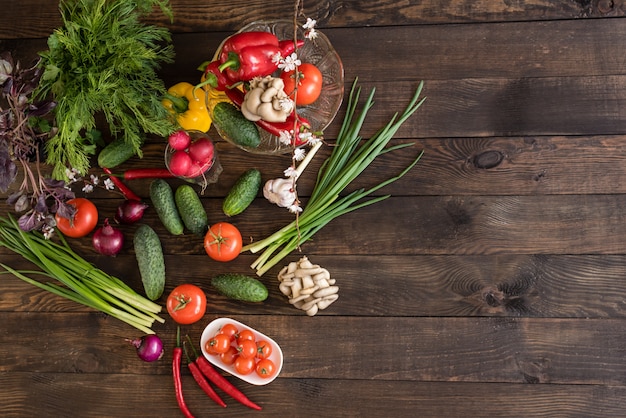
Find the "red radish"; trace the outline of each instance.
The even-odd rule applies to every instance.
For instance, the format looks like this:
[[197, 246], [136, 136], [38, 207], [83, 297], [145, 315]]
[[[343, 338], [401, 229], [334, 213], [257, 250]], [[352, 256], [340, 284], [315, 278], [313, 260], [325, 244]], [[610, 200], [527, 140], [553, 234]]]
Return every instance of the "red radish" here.
[[175, 150], [183, 150], [190, 146], [191, 141], [191, 137], [186, 131], [182, 130], [178, 130], [170, 135], [168, 138], [168, 142], [171, 148]]
[[192, 160], [203, 164], [213, 159], [214, 150], [214, 146], [211, 140], [203, 137], [198, 139], [190, 145], [188, 151], [190, 156]]
[[189, 178], [197, 177], [201, 175], [211, 167], [213, 163], [212, 159], [202, 164], [198, 162], [192, 162], [192, 163], [186, 175], [186, 177], [191, 177]]
[[177, 176], [185, 176], [189, 170], [191, 165], [192, 165], [192, 161], [189, 155], [184, 151], [180, 150], [174, 152], [171, 157], [169, 164], [169, 168], [172, 173]]

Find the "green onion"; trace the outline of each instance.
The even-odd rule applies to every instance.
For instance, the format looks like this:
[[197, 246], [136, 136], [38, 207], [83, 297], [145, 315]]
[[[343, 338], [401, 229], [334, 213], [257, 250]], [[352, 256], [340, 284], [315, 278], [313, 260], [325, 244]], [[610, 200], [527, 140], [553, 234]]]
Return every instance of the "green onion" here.
[[[104, 272], [82, 258], [71, 249], [63, 236], [58, 244], [45, 238], [38, 232], [26, 232], [21, 230], [16, 220], [10, 214], [8, 218], [0, 218], [0, 245], [20, 255], [37, 266], [41, 270], [16, 270], [2, 263], [0, 265], [5, 271], [0, 273], [8, 273], [35, 286], [88, 307], [101, 311], [126, 323], [147, 334], [155, 334], [151, 328], [155, 321], [164, 322], [163, 318], [158, 315], [162, 310], [161, 306], [137, 293], [119, 279]], [[49, 279], [56, 279], [60, 284], [54, 282]], [[33, 278], [41, 275], [41, 280]]]
[[261, 276], [306, 241], [327, 224], [337, 217], [386, 199], [391, 195], [385, 195], [362, 200], [376, 191], [399, 179], [417, 164], [423, 152], [399, 174], [367, 190], [362, 188], [342, 197], [342, 192], [355, 179], [379, 156], [389, 152], [398, 150], [414, 144], [408, 143], [388, 147], [387, 145], [401, 126], [421, 105], [425, 99], [419, 99], [424, 82], [420, 83], [409, 104], [401, 115], [395, 114], [389, 122], [369, 139], [364, 141], [359, 133], [369, 110], [373, 105], [374, 89], [370, 93], [360, 113], [355, 117], [361, 90], [355, 79], [350, 93], [346, 113], [335, 145], [328, 159], [324, 161], [317, 177], [315, 187], [305, 208], [295, 220], [266, 238], [243, 247], [242, 251], [258, 252], [264, 250], [251, 266]]

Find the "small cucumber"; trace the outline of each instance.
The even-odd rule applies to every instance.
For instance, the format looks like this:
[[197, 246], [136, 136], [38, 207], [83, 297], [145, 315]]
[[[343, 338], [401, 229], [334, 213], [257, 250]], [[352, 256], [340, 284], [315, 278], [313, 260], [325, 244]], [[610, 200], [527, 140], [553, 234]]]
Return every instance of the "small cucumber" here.
[[149, 299], [154, 301], [162, 295], [165, 285], [165, 266], [162, 248], [159, 238], [155, 231], [148, 225], [142, 223], [137, 229], [134, 235], [133, 243], [136, 256], [142, 281], [146, 295]]
[[175, 196], [175, 203], [181, 218], [185, 226], [194, 234], [200, 235], [205, 233], [208, 225], [208, 219], [207, 214], [197, 193], [190, 185], [183, 184], [176, 189]]
[[223, 213], [228, 216], [233, 216], [241, 213], [250, 205], [257, 195], [261, 186], [261, 174], [258, 170], [253, 168], [242, 174], [231, 189], [223, 202]]
[[137, 154], [136, 148], [122, 139], [116, 139], [103, 148], [98, 155], [98, 165], [101, 167], [112, 168], [121, 164]]
[[264, 284], [256, 279], [242, 274], [226, 273], [213, 277], [211, 284], [223, 295], [229, 298], [249, 302], [261, 302], [268, 298], [268, 291]]
[[167, 230], [173, 235], [181, 235], [184, 230], [184, 225], [176, 206], [174, 193], [170, 185], [164, 179], [155, 179], [150, 186], [150, 197], [154, 207], [161, 221]]
[[228, 102], [218, 102], [213, 109], [213, 122], [216, 128], [225, 136], [231, 139], [237, 145], [246, 147], [255, 148], [259, 146], [261, 141], [260, 135], [257, 127], [255, 123], [245, 118], [241, 112], [232, 104]]

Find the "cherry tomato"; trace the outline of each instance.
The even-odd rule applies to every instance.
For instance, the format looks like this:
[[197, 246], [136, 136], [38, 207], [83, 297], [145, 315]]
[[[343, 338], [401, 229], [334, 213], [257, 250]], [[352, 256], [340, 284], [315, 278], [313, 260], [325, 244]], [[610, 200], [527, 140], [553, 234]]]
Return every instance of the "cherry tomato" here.
[[250, 358], [246, 358], [241, 356], [238, 356], [234, 363], [235, 370], [242, 375], [246, 375], [251, 373], [255, 370], [256, 362], [254, 357]]
[[264, 341], [259, 341], [256, 343], [257, 347], [256, 356], [258, 359], [262, 359], [269, 358], [272, 353], [272, 346], [268, 342], [263, 340]]
[[266, 359], [261, 359], [256, 365], [255, 370], [258, 376], [262, 378], [269, 378], [273, 376], [276, 371], [276, 367], [273, 361]]
[[204, 247], [207, 254], [214, 260], [225, 262], [235, 259], [240, 253], [242, 246], [242, 237], [240, 231], [232, 224], [225, 222], [220, 222], [211, 226], [207, 232], [204, 239]]
[[223, 334], [228, 335], [232, 342], [233, 341], [237, 338], [236, 337], [237, 333], [238, 335], [238, 330], [236, 326], [233, 324], [227, 323], [229, 324], [226, 324], [220, 328], [219, 333]]
[[98, 212], [96, 207], [92, 202], [85, 198], [75, 198], [67, 201], [67, 203], [75, 207], [77, 209], [72, 220], [68, 219], [57, 214], [55, 216], [57, 227], [65, 236], [76, 238], [83, 237], [89, 234], [96, 226], [98, 222]]
[[254, 342], [256, 338], [254, 333], [251, 331], [246, 329], [241, 331], [237, 334], [236, 341], [237, 339], [237, 344], [241, 344], [241, 342], [246, 340], [250, 340]]
[[174, 321], [180, 324], [191, 324], [196, 322], [204, 316], [206, 309], [206, 297], [204, 292], [198, 286], [191, 284], [184, 284], [176, 287], [169, 295], [166, 302], [167, 311]]
[[250, 358], [255, 358], [257, 353], [257, 347], [256, 343], [252, 340], [243, 340], [237, 344], [237, 351], [241, 357]]
[[219, 354], [220, 359], [223, 364], [228, 365], [233, 365], [238, 357], [238, 353], [237, 349], [233, 346], [230, 346], [228, 350], [226, 352]]
[[212, 352], [219, 354], [226, 353], [224, 352], [228, 351], [231, 344], [230, 338], [224, 334], [217, 334], [212, 338], [208, 340], [206, 347], [207, 351]]
[[[317, 100], [321, 93], [323, 80], [320, 70], [314, 65], [310, 63], [303, 63], [298, 67], [299, 77], [300, 79], [297, 88], [296, 104], [304, 106], [311, 104]], [[290, 71], [281, 73], [281, 77], [284, 83], [284, 90], [288, 95], [292, 96], [296, 87], [295, 78], [295, 71]]]

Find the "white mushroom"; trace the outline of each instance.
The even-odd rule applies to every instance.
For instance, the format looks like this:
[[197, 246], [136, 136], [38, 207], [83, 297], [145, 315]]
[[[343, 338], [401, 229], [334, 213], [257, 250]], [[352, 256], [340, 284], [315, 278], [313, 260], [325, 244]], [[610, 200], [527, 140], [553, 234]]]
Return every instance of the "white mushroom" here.
[[314, 316], [319, 311], [325, 309], [331, 304], [338, 299], [338, 293], [339, 287], [335, 285], [335, 280], [330, 278], [330, 273], [325, 269], [311, 263], [305, 255], [297, 262], [292, 262], [281, 270], [278, 275], [280, 292], [289, 298], [289, 303], [295, 307], [304, 310], [308, 316]]
[[284, 122], [292, 112], [294, 104], [284, 91], [284, 83], [281, 78], [277, 77], [266, 76], [262, 78], [254, 78], [250, 83], [249, 91], [245, 95], [244, 100], [241, 106], [241, 112], [247, 119], [255, 122], [262, 119], [268, 122]]

